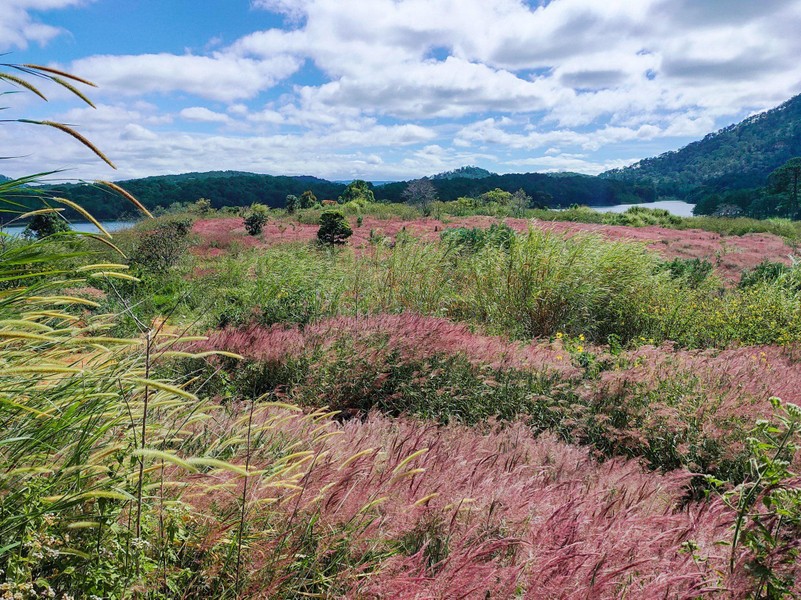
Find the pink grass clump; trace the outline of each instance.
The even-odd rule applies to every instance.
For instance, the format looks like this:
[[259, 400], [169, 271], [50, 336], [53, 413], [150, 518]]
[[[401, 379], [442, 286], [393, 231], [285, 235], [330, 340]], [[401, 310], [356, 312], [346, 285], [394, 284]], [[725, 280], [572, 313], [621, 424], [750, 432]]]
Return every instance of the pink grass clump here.
[[260, 361], [277, 361], [283, 356], [298, 356], [301, 352], [328, 348], [338, 340], [344, 339], [353, 340], [362, 350], [382, 353], [397, 352], [402, 359], [424, 360], [439, 355], [451, 356], [462, 355], [475, 365], [488, 366], [494, 369], [513, 369], [558, 372], [563, 378], [573, 378], [581, 372], [571, 365], [559, 349], [546, 344], [509, 342], [500, 337], [475, 333], [467, 325], [440, 318], [404, 313], [399, 315], [378, 315], [363, 317], [335, 317], [307, 326], [302, 330], [296, 326], [276, 325], [269, 327], [251, 326], [240, 329], [228, 329], [211, 333], [208, 341], [203, 343], [202, 349], [223, 349], [240, 354], [249, 359]]
[[[619, 366], [601, 373], [597, 380], [584, 382], [576, 391], [583, 400], [575, 415], [577, 432], [603, 425], [605, 439], [614, 441], [619, 452], [653, 455], [663, 459], [670, 456], [693, 469], [714, 473], [718, 469], [740, 469], [747, 449], [744, 443], [757, 420], [771, 418], [774, 411], [769, 398], [777, 396], [788, 402], [798, 403], [801, 399], [801, 369], [786, 348], [762, 346], [715, 350], [676, 350], [670, 344], [659, 347], [647, 346], [621, 354]], [[618, 425], [617, 429], [610, 424], [612, 416]]]
[[[279, 409], [257, 411], [256, 428], [275, 423], [262, 437], [263, 449], [253, 451], [253, 468], [269, 470], [279, 443], [312, 452], [291, 489], [281, 488], [268, 477], [252, 482], [248, 496], [249, 542], [247, 565], [250, 597], [266, 597], [305, 588], [302, 580], [327, 565], [327, 586], [332, 595], [353, 598], [579, 598], [746, 598], [752, 584], [745, 571], [747, 552], [738, 548], [735, 573], [728, 574], [728, 547], [720, 543], [730, 539], [733, 516], [720, 501], [680, 504], [689, 474], [644, 472], [635, 461], [615, 460], [599, 464], [585, 451], [544, 435], [536, 439], [522, 423], [502, 428], [440, 427], [408, 419], [391, 419], [374, 414], [365, 421], [352, 420], [345, 424], [310, 422], [306, 416], [281, 415]], [[183, 498], [208, 519], [241, 494], [242, 479], [228, 472], [215, 475], [217, 490], [228, 480], [240, 488], [193, 494], [191, 484]], [[345, 542], [350, 551], [332, 569], [325, 559]], [[217, 419], [204, 434], [224, 438], [226, 424]], [[320, 562], [308, 566], [309, 552], [316, 552]], [[301, 553], [307, 571], [294, 570]], [[800, 576], [801, 564], [785, 567]]]

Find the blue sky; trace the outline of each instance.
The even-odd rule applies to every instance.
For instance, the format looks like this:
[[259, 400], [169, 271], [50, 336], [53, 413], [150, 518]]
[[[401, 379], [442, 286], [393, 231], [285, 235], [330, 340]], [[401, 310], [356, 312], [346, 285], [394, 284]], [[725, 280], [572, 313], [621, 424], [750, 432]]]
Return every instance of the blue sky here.
[[801, 0], [556, 0], [536, 2], [513, 0], [1, 0], [0, 49], [6, 62], [43, 64], [63, 68], [94, 81], [100, 87], [87, 91], [98, 107], [91, 110], [59, 89], [46, 89], [48, 104], [24, 93], [3, 96], [6, 117], [51, 118], [73, 125], [103, 149], [119, 167], [112, 172], [77, 143], [46, 129], [6, 123], [0, 130], [1, 155], [19, 157], [0, 164], [0, 172], [13, 176], [50, 169], [65, 169], [65, 177], [118, 179], [168, 173], [230, 169], [276, 174], [307, 174], [333, 179], [408, 179], [472, 164], [498, 172], [573, 171], [593, 174], [688, 144], [713, 130], [779, 104], [801, 91]]

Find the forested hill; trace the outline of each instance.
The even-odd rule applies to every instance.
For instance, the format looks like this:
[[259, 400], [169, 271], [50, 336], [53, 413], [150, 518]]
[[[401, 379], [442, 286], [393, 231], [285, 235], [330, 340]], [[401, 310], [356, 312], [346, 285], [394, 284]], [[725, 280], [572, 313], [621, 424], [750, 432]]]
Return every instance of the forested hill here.
[[670, 195], [690, 198], [702, 185], [707, 193], [711, 190], [728, 190], [758, 188], [765, 185], [768, 175], [791, 158], [801, 155], [801, 94], [778, 107], [725, 128], [679, 150], [642, 160], [629, 167], [605, 172], [600, 177], [615, 180], [655, 185], [658, 195]]
[[432, 176], [429, 178], [434, 180], [441, 179], [454, 179], [458, 178], [473, 179], [482, 179], [496, 174], [482, 168], [474, 166], [464, 166], [454, 170], [443, 172]]
[[[214, 172], [159, 176], [116, 182], [141, 201], [149, 210], [160, 206], [166, 208], [175, 203], [192, 203], [203, 197], [209, 199], [215, 208], [226, 206], [246, 206], [258, 202], [274, 207], [283, 207], [288, 194], [300, 195], [306, 190], [312, 190], [319, 199], [335, 199], [345, 190], [345, 185], [309, 176], [276, 176], [230, 171], [214, 171]], [[50, 187], [48, 191], [68, 198], [78, 203], [99, 219], [114, 219], [123, 216], [123, 211], [130, 210], [129, 205], [104, 188], [87, 184], [66, 184]]]
[[[208, 198], [215, 208], [226, 206], [247, 206], [258, 201], [276, 209], [284, 206], [288, 194], [299, 195], [310, 189], [318, 199], [336, 199], [344, 192], [345, 184], [307, 176], [273, 176], [231, 171], [203, 172], [178, 175], [156, 176], [117, 182], [150, 209], [161, 207], [167, 208], [176, 203], [192, 203], [201, 198]], [[462, 196], [476, 196], [496, 188], [512, 192], [522, 188], [532, 198], [536, 206], [566, 207], [572, 204], [604, 205], [655, 200], [652, 188], [615, 180], [575, 174], [552, 174], [526, 173], [501, 175], [493, 174], [477, 179], [471, 176], [436, 179], [432, 180], [440, 200], [454, 200]], [[132, 211], [131, 206], [103, 187], [87, 184], [65, 184], [46, 187], [48, 192], [77, 202], [99, 219], [118, 219]], [[408, 182], [397, 182], [373, 187], [377, 201], [404, 202], [403, 194]]]
[[[451, 201], [463, 196], [474, 197], [496, 188], [511, 192], [523, 189], [533, 200], [535, 205], [543, 207], [567, 207], [574, 203], [592, 206], [612, 205], [626, 203], [647, 202], [655, 200], [652, 186], [642, 186], [638, 184], [571, 173], [546, 174], [540, 173], [524, 173], [522, 174], [492, 174], [478, 179], [470, 177], [458, 177], [443, 179], [431, 179], [440, 200]], [[398, 182], [378, 187], [375, 193], [376, 197], [394, 202], [401, 202], [408, 182]]]

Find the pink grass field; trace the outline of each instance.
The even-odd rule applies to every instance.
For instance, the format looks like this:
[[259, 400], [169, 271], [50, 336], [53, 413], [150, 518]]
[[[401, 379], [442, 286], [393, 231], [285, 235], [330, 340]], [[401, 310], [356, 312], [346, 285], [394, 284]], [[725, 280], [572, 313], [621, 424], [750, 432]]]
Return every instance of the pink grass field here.
[[[315, 347], [331, 345], [337, 339], [345, 338], [368, 341], [376, 336], [382, 336], [382, 350], [399, 350], [403, 358], [425, 359], [436, 354], [448, 355], [463, 354], [474, 364], [500, 369], [532, 370], [556, 374], [565, 381], [579, 381], [581, 372], [572, 362], [561, 341], [536, 340], [526, 343], [508, 341], [503, 338], [472, 331], [469, 326], [440, 318], [405, 313], [400, 315], [377, 315], [366, 317], [336, 317], [305, 327], [302, 332], [297, 326], [277, 325], [268, 328], [256, 326], [212, 332], [208, 341], [198, 345], [203, 349], [221, 349], [237, 353], [249, 359], [264, 362], [276, 362]], [[668, 344], [661, 347], [646, 346], [620, 354], [615, 367], [602, 373], [595, 385], [606, 393], [636, 386], [656, 387], [659, 383], [684, 374], [697, 380], [700, 391], [723, 400], [717, 410], [752, 420], [764, 417], [770, 410], [769, 397], [777, 396], [788, 402], [801, 403], [801, 365], [796, 349], [770, 346], [741, 347], [723, 350], [677, 350]]]
[[[345, 424], [310, 422], [299, 415], [281, 415], [281, 408], [257, 411], [256, 423], [281, 422], [271, 430], [275, 439], [296, 441], [295, 449], [310, 451], [312, 457], [292, 490], [274, 485], [268, 477], [249, 486], [249, 597], [270, 597], [291, 588], [299, 555], [308, 552], [309, 524], [314, 522], [315, 557], [323, 562], [347, 541], [350, 554], [326, 574], [338, 597], [387, 599], [582, 598], [746, 598], [751, 585], [745, 573], [747, 552], [738, 548], [734, 573], [727, 572], [732, 515], [718, 500], [681, 505], [680, 499], [689, 474], [678, 472], [663, 475], [644, 472], [635, 461], [614, 460], [599, 464], [585, 450], [569, 446], [549, 436], [534, 437], [522, 423], [500, 428], [442, 427], [407, 419], [389, 419], [373, 413], [366, 421], [352, 420]], [[242, 480], [229, 472], [197, 479], [197, 493], [190, 484], [183, 496], [199, 519], [206, 519], [241, 494]], [[269, 468], [271, 438], [266, 438], [266, 454], [254, 455], [254, 468]], [[226, 422], [215, 421], [218, 431], [206, 428], [205, 435], [224, 437]], [[229, 485], [227, 493], [208, 494], [208, 483], [217, 488]], [[386, 559], [364, 559], [394, 549]], [[799, 564], [783, 567], [799, 574]]]
[[558, 372], [565, 380], [577, 377], [581, 371], [571, 365], [566, 353], [558, 346], [533, 342], [528, 344], [507, 341], [502, 338], [473, 332], [467, 325], [440, 318], [405, 313], [400, 315], [379, 315], [367, 317], [337, 317], [307, 326], [302, 331], [296, 326], [277, 325], [267, 328], [257, 326], [216, 331], [210, 334], [210, 339], [202, 344], [203, 349], [217, 348], [237, 353], [249, 359], [264, 362], [274, 362], [315, 347], [325, 347], [344, 337], [369, 342], [381, 335], [381, 351], [399, 351], [401, 358], [424, 360], [434, 355], [465, 355], [473, 364], [486, 365], [496, 369], [514, 369]]
[[[667, 258], [700, 258], [709, 260], [717, 265], [718, 272], [726, 281], [737, 281], [743, 269], [753, 267], [765, 259], [788, 263], [791, 250], [780, 237], [768, 234], [749, 234], [741, 236], [726, 236], [702, 230], [675, 230], [652, 226], [639, 228], [607, 225], [515, 219], [504, 219], [505, 223], [517, 231], [525, 231], [531, 226], [568, 235], [580, 232], [595, 233], [614, 240], [625, 239], [644, 243]], [[240, 217], [199, 219], [194, 225], [193, 232], [202, 240], [192, 251], [201, 256], [212, 257], [221, 255], [234, 243], [244, 248], [265, 246], [289, 242], [308, 241], [315, 239], [318, 226], [282, 221], [269, 221], [261, 237], [247, 236]], [[441, 231], [446, 228], [463, 227], [487, 227], [498, 220], [491, 217], [449, 218], [446, 223], [429, 217], [406, 222], [400, 219], [382, 220], [366, 216], [361, 227], [356, 227], [355, 219], [351, 219], [354, 234], [348, 242], [355, 248], [365, 247], [372, 232], [393, 238], [404, 228], [409, 234], [431, 241], [438, 239]]]
[[[526, 344], [473, 332], [466, 326], [443, 319], [409, 314], [362, 317], [337, 317], [300, 329], [295, 326], [250, 327], [211, 332], [209, 340], [196, 346], [200, 350], [219, 349], [235, 352], [250, 360], [278, 365], [304, 354], [317, 356], [319, 361], [337, 360], [325, 351], [344, 339], [354, 343], [354, 361], [373, 366], [374, 386], [391, 371], [390, 352], [397, 353], [401, 360], [422, 361], [437, 355], [466, 357], [472, 364], [503, 371], [512, 369], [544, 376], [552, 382], [559, 399], [572, 394], [581, 399], [580, 405], [565, 408], [561, 399], [550, 402], [565, 412], [564, 422], [579, 439], [609, 415], [625, 416], [626, 428], [606, 427], [605, 439], [616, 446], [619, 452], [639, 454], [656, 440], [668, 436], [675, 440], [677, 456], [688, 466], [701, 459], [707, 468], [714, 468], [717, 460], [736, 460], [744, 450], [743, 441], [758, 419], [770, 418], [774, 411], [769, 399], [773, 396], [801, 405], [801, 368], [792, 349], [766, 346], [737, 348], [719, 351], [677, 350], [669, 345], [660, 347], [646, 346], [611, 357], [598, 348], [589, 348], [602, 360], [610, 360], [610, 365], [596, 377], [585, 376], [561, 341], [535, 340]], [[711, 441], [719, 448], [711, 455], [703, 448]]]

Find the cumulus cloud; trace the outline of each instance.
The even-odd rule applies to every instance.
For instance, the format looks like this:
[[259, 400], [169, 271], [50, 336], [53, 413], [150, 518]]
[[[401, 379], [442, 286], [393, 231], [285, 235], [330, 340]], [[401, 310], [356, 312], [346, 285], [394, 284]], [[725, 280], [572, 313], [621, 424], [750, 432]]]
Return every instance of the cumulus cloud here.
[[622, 167], [632, 163], [632, 159], [617, 159], [602, 161], [594, 161], [581, 154], [566, 154], [549, 155], [509, 161], [510, 163], [528, 171], [547, 172], [563, 172], [567, 171], [593, 175], [612, 169]]
[[0, 12], [0, 52], [15, 49], [26, 49], [31, 42], [43, 45], [65, 31], [61, 29], [38, 21], [30, 14], [30, 10], [47, 10], [64, 8], [86, 4], [88, 0], [4, 0]]
[[[510, 0], [251, 0], [251, 8], [282, 15], [283, 27], [248, 33], [227, 46], [199, 42], [193, 47], [210, 49], [203, 54], [106, 54], [83, 57], [67, 67], [101, 84], [101, 99], [116, 98], [102, 105], [89, 127], [124, 157], [156, 171], [199, 169], [219, 166], [230, 158], [232, 168], [342, 175], [360, 169], [386, 179], [393, 174], [419, 175], [484, 160], [494, 171], [525, 167], [592, 172], [669, 148], [672, 139], [686, 142], [749, 113], [774, 106], [801, 91], [801, 0], [553, 0], [546, 2]], [[6, 0], [0, 19], [0, 39], [8, 48], [46, 42], [60, 31], [32, 18], [30, 10], [77, 6], [82, 0]], [[73, 123], [85, 113], [66, 113]], [[191, 120], [191, 134], [180, 131]]]
[[[619, 119], [633, 111], [672, 110], [701, 104], [717, 114], [734, 114], [747, 107], [764, 108], [796, 92], [801, 70], [794, 59], [800, 46], [796, 36], [779, 36], [776, 31], [801, 24], [798, 0], [769, 0], [757, 3], [746, 0], [697, 2], [656, 0], [627, 1], [557, 0], [537, 7], [518, 0], [500, 0], [490, 3], [477, 0], [375, 0], [367, 4], [354, 0], [263, 0], [255, 6], [302, 18], [302, 25], [291, 31], [272, 30], [245, 37], [235, 45], [237, 53], [265, 58], [280, 50], [307, 58], [329, 76], [330, 81], [301, 92], [323, 106], [358, 106], [375, 113], [407, 118], [454, 117], [472, 113], [558, 111], [560, 123], [578, 125], [606, 116]], [[429, 54], [433, 47], [450, 54], [444, 61], [432, 61]], [[738, 86], [734, 93], [715, 93], [717, 87]]]
[[210, 110], [204, 107], [195, 106], [193, 107], [186, 108], [180, 111], [179, 116], [186, 120], [210, 123], [214, 122], [225, 123], [229, 122], [231, 119], [228, 115]]
[[187, 92], [203, 98], [229, 102], [253, 97], [295, 72], [301, 65], [301, 59], [285, 56], [256, 60], [225, 53], [215, 53], [210, 56], [159, 54], [135, 55], [98, 55], [75, 61], [71, 67], [73, 72], [79, 73], [100, 85], [104, 91], [119, 95], [136, 96], [152, 93]]

